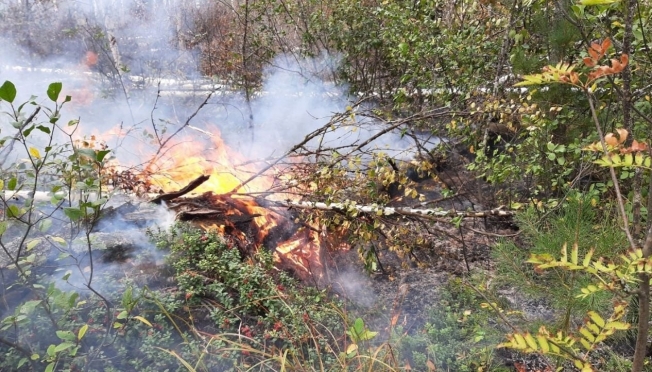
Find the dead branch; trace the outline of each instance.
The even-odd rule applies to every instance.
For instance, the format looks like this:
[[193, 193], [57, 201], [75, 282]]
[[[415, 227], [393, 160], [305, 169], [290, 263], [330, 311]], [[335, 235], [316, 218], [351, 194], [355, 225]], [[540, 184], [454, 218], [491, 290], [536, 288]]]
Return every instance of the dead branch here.
[[361, 205], [337, 203], [309, 202], [298, 202], [287, 200], [285, 201], [277, 202], [277, 204], [290, 208], [313, 209], [331, 211], [335, 211], [344, 213], [351, 210], [366, 214], [373, 214], [385, 216], [399, 215], [403, 216], [426, 217], [449, 217], [482, 218], [490, 216], [510, 217], [516, 214], [512, 211], [503, 209], [503, 207], [482, 211], [465, 211], [430, 209], [416, 209], [408, 207], [386, 207], [374, 204], [370, 205]]
[[149, 201], [155, 204], [159, 204], [164, 201], [169, 201], [175, 199], [188, 193], [195, 189], [205, 182], [210, 178], [210, 175], [201, 175], [192, 181], [186, 186], [179, 191], [162, 194], [155, 198]]

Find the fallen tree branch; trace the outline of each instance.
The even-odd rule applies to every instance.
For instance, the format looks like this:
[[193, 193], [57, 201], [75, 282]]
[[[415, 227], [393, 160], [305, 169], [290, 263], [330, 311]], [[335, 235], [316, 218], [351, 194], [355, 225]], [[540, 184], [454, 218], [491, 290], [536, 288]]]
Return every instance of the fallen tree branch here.
[[186, 186], [178, 191], [162, 194], [149, 201], [155, 204], [159, 204], [164, 201], [167, 201], [175, 199], [188, 193], [195, 189], [205, 182], [210, 178], [210, 175], [201, 175], [192, 181]]
[[312, 209], [342, 212], [344, 213], [348, 211], [354, 210], [360, 213], [373, 214], [388, 216], [396, 215], [407, 216], [421, 216], [454, 217], [477, 218], [482, 218], [490, 216], [509, 217], [514, 215], [515, 211], [506, 210], [501, 207], [489, 210], [481, 211], [464, 211], [432, 209], [418, 209], [407, 207], [387, 207], [376, 205], [362, 205], [338, 203], [308, 202], [298, 202], [288, 200], [275, 203], [289, 208]]

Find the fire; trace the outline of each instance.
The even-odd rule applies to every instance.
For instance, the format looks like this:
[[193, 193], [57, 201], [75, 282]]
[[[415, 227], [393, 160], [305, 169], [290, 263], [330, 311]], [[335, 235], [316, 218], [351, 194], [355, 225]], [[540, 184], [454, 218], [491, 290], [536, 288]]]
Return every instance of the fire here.
[[273, 184], [273, 178], [265, 175], [261, 175], [243, 187], [239, 188], [243, 181], [247, 180], [258, 171], [253, 165], [236, 165], [246, 163], [246, 159], [223, 142], [218, 128], [211, 128], [208, 132], [212, 133], [209, 144], [198, 143], [196, 139], [190, 138], [182, 139], [162, 152], [148, 165], [146, 172], [150, 174], [149, 180], [151, 184], [166, 192], [177, 190], [201, 174], [210, 175], [210, 179], [194, 192], [199, 193], [209, 191], [218, 194], [224, 194], [234, 191], [241, 192], [258, 192], [267, 191]]
[[[201, 210], [189, 211], [188, 218], [204, 229], [216, 230], [236, 240], [241, 250], [247, 254], [251, 254], [261, 249], [273, 249], [275, 262], [279, 267], [293, 271], [299, 278], [320, 284], [325, 278], [325, 268], [322, 260], [324, 248], [330, 243], [320, 235], [318, 228], [309, 224], [299, 224], [295, 222], [297, 214], [284, 208], [276, 206], [270, 201], [256, 197], [257, 193], [267, 192], [275, 185], [274, 177], [259, 173], [259, 169], [252, 164], [247, 165], [247, 159], [226, 145], [222, 139], [218, 130], [213, 128], [209, 132], [213, 134], [205, 145], [188, 139], [178, 141], [149, 164], [146, 172], [149, 176], [149, 182], [165, 192], [173, 192], [182, 188], [201, 175], [210, 175], [209, 179], [192, 192], [200, 195], [191, 199], [193, 205], [205, 208]], [[241, 187], [243, 182], [255, 175], [254, 179]]]

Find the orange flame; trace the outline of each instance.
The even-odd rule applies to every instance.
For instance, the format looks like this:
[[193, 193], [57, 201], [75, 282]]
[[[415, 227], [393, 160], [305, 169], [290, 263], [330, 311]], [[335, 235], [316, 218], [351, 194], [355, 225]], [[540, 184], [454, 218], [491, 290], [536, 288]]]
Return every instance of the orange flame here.
[[[211, 128], [209, 132], [213, 134], [211, 138], [211, 144], [207, 146], [192, 139], [182, 139], [149, 164], [146, 171], [150, 176], [151, 183], [166, 192], [177, 190], [187, 184], [201, 174], [206, 174], [212, 176], [194, 192], [199, 193], [210, 191], [216, 194], [224, 194], [232, 191], [257, 172], [257, 168], [252, 165], [238, 165], [246, 163], [246, 159], [224, 143], [217, 128]], [[242, 192], [260, 192], [267, 191], [273, 184], [273, 177], [261, 175], [237, 191]]]

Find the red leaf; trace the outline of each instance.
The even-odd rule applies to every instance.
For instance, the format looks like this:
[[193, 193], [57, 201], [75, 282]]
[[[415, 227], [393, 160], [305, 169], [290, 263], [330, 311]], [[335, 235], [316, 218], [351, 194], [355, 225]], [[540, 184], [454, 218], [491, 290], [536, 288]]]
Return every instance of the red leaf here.
[[635, 140], [633, 140], [631, 148], [632, 151], [646, 151], [648, 147], [648, 145], [644, 142], [639, 142]]
[[600, 47], [596, 44], [593, 44], [591, 48], [587, 50], [593, 60], [596, 61], [600, 58], [600, 55], [598, 51], [592, 48], [595, 47], [593, 46]]
[[603, 40], [601, 48], [603, 54], [607, 51], [612, 44], [611, 40], [608, 38], [607, 38]]
[[589, 67], [593, 67], [595, 66], [595, 62], [594, 59], [589, 57], [585, 57], [583, 60], [585, 66]]

